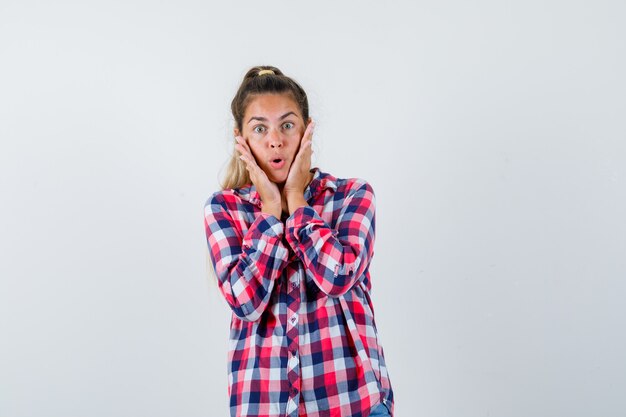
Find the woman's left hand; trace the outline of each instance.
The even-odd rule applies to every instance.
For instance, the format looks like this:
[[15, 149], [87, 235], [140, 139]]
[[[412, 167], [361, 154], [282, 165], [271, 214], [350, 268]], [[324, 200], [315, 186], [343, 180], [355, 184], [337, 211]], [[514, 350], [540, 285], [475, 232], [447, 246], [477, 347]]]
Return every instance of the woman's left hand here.
[[303, 196], [305, 190], [311, 179], [310, 166], [311, 168], [312, 140], [315, 125], [312, 120], [308, 125], [302, 137], [299, 149], [290, 168], [286, 181], [283, 188], [283, 198], [288, 200], [290, 196]]

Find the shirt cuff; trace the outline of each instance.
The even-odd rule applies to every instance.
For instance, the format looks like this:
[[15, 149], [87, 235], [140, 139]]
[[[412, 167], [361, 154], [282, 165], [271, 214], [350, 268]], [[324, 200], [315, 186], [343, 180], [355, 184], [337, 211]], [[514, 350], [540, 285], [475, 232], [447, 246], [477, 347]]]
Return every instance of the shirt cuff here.
[[321, 226], [326, 225], [324, 221], [315, 210], [312, 206], [304, 206], [296, 209], [286, 220], [286, 237], [288, 242], [295, 251], [298, 245], [298, 244], [302, 239], [301, 233], [307, 229], [311, 228], [315, 225]]
[[250, 227], [242, 242], [245, 247], [251, 247], [254, 240], [269, 239], [280, 239], [284, 233], [284, 224], [279, 219], [272, 215], [267, 213], [260, 213]]

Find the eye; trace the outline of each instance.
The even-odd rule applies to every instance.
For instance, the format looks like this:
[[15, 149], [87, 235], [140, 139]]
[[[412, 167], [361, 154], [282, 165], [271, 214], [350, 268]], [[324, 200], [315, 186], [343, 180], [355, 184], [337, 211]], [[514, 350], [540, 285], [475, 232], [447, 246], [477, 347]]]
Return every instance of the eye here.
[[255, 126], [253, 130], [256, 133], [261, 133], [265, 132], [265, 127], [261, 125], [257, 125], [259, 126]]
[[287, 122], [283, 124], [283, 128], [287, 129], [291, 129], [295, 127], [294, 123], [290, 122]]

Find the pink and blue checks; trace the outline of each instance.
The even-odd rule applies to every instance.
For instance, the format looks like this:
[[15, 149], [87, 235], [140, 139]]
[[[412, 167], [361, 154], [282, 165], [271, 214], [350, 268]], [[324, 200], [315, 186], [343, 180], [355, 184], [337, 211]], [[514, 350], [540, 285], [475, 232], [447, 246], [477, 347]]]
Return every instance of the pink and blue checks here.
[[375, 200], [373, 190], [367, 182], [357, 179], [338, 179], [315, 168], [313, 178], [304, 195], [309, 205], [298, 209], [290, 216], [280, 219], [261, 212], [262, 202], [253, 185], [220, 191], [210, 197], [205, 206], [205, 226], [209, 250], [221, 292], [232, 311], [228, 364], [230, 411], [233, 417], [307, 416], [312, 417], [366, 417], [375, 406], [382, 402], [393, 412], [394, 400], [383, 352], [376, 330], [373, 305], [370, 297], [371, 283], [368, 268], [373, 254], [375, 222]]

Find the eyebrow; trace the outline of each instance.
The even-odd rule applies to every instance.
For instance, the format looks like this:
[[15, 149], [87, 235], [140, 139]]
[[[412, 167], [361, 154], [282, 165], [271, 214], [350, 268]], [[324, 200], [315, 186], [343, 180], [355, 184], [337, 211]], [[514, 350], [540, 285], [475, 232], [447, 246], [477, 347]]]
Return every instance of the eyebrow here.
[[[269, 119], [262, 117], [256, 116], [252, 116], [248, 121], [247, 123], [249, 123], [254, 120], [263, 121], [261, 122], [265, 122]], [[291, 115], [297, 116], [295, 112], [291, 111], [290, 111], [279, 117], [279, 120], [282, 120]]]

